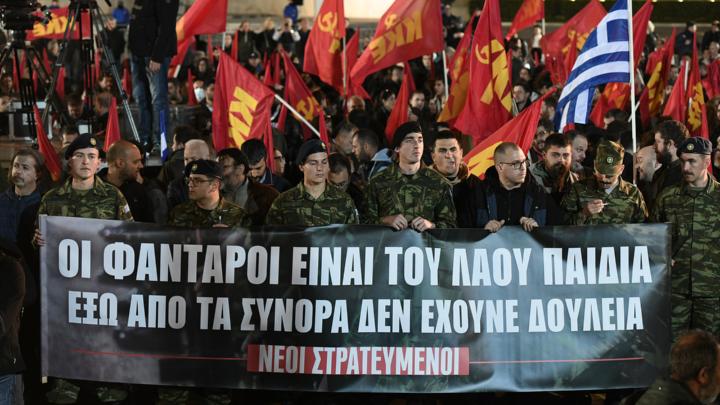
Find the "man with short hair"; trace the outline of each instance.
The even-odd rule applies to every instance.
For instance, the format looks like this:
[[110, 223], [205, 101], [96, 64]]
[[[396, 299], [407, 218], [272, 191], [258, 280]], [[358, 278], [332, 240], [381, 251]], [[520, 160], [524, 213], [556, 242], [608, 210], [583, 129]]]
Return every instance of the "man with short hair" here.
[[332, 151], [341, 153], [346, 156], [347, 156], [353, 153], [353, 144], [352, 146], [353, 137], [358, 133], [359, 129], [353, 124], [344, 120], [338, 128], [334, 138], [331, 141], [331, 147]]
[[588, 137], [583, 133], [575, 131], [569, 131], [568, 134], [572, 142], [572, 157], [571, 170], [581, 178], [591, 177], [593, 171], [583, 165], [588, 149]]
[[238, 148], [229, 148], [219, 151], [217, 158], [223, 170], [222, 174], [223, 182], [222, 193], [223, 197], [241, 206], [250, 218], [253, 226], [257, 226], [264, 225], [267, 213], [272, 203], [279, 194], [277, 190], [271, 186], [257, 183], [250, 180], [247, 175], [249, 171], [249, 165], [247, 157]]
[[357, 210], [350, 196], [335, 186], [328, 184], [327, 179], [329, 170], [327, 148], [319, 139], [311, 139], [303, 144], [298, 152], [296, 163], [303, 174], [303, 181], [296, 186], [285, 192], [281, 193], [273, 203], [267, 215], [267, 225], [273, 225], [322, 226], [336, 224], [355, 224], [359, 223]]
[[250, 218], [240, 206], [221, 197], [222, 177], [222, 169], [219, 163], [211, 160], [202, 159], [189, 162], [184, 172], [188, 190], [189, 201], [183, 203], [173, 208], [169, 215], [168, 224], [176, 226], [199, 228], [235, 227], [249, 227], [251, 223]]
[[139, 183], [137, 179], [143, 179], [140, 175], [140, 171], [143, 167], [143, 157], [138, 147], [134, 144], [125, 140], [118, 140], [109, 148], [106, 159], [108, 166], [107, 173], [104, 180], [118, 188], [123, 194], [128, 202], [133, 217], [136, 221], [143, 222], [154, 222], [153, 207], [143, 184]]
[[432, 168], [445, 177], [452, 186], [453, 201], [455, 206], [458, 227], [477, 227], [477, 207], [481, 204], [484, 197], [481, 188], [481, 180], [469, 171], [467, 165], [462, 162], [463, 152], [460, 134], [449, 130], [442, 130], [437, 133], [431, 149], [431, 155], [433, 162]]
[[623, 162], [624, 148], [617, 143], [603, 140], [598, 146], [594, 163], [594, 176], [583, 179], [573, 184], [570, 191], [563, 199], [561, 205], [566, 215], [566, 223], [576, 225], [642, 223], [647, 218], [648, 212], [642, 195], [636, 186], [620, 178], [624, 168]]
[[716, 334], [720, 333], [720, 289], [720, 257], [718, 249], [720, 242], [720, 185], [708, 172], [712, 147], [710, 141], [699, 137], [691, 137], [679, 144], [677, 148], [683, 179], [682, 183], [665, 188], [657, 197], [651, 220], [658, 223], [670, 222], [672, 226], [671, 235], [671, 256], [672, 262], [671, 281], [672, 327], [674, 336], [678, 336], [684, 329], [701, 328]]
[[17, 241], [18, 226], [22, 213], [30, 207], [39, 203], [41, 195], [38, 189], [38, 182], [41, 176], [44, 159], [38, 152], [32, 149], [21, 149], [14, 154], [11, 160], [11, 166], [8, 175], [8, 180], [11, 185], [0, 197], [0, 237], [14, 243]]
[[526, 82], [520, 81], [513, 86], [512, 96], [515, 103], [517, 107], [518, 112], [522, 112], [526, 107], [530, 105], [531, 101], [531, 97], [532, 91], [530, 87]]
[[261, 184], [270, 185], [280, 192], [286, 191], [290, 186], [287, 180], [280, 176], [274, 174], [268, 169], [267, 160], [267, 150], [263, 142], [258, 139], [251, 139], [244, 142], [241, 147], [241, 151], [247, 156], [249, 164], [249, 176], [252, 180]]
[[366, 189], [366, 198], [367, 214], [363, 221], [367, 224], [380, 224], [398, 230], [410, 228], [420, 232], [435, 228], [456, 228], [456, 212], [452, 197], [452, 189], [448, 181], [436, 171], [422, 166], [423, 142], [423, 132], [417, 122], [406, 122], [395, 130], [392, 145], [397, 158], [388, 168], [371, 179]]
[[[193, 139], [186, 142], [183, 151], [183, 160], [186, 166], [192, 161], [199, 160], [210, 160], [212, 153], [209, 146], [204, 140], [198, 139]], [[173, 180], [168, 186], [167, 193], [168, 209], [170, 210], [179, 204], [188, 201], [188, 188], [185, 180], [182, 176]]]
[[357, 172], [362, 178], [366, 182], [392, 164], [391, 153], [388, 148], [379, 149], [379, 140], [377, 134], [369, 129], [361, 129], [353, 136], [352, 143], [352, 150], [359, 163]]
[[328, 182], [346, 192], [352, 199], [359, 213], [360, 217], [364, 216], [365, 209], [364, 204], [364, 194], [361, 185], [364, 185], [360, 179], [353, 179], [350, 159], [346, 156], [337, 152], [329, 154], [328, 161], [329, 165]]
[[572, 184], [579, 180], [579, 176], [571, 171], [572, 153], [572, 143], [567, 135], [557, 133], [553, 133], [544, 140], [543, 160], [535, 163], [530, 167], [530, 172], [535, 178], [538, 184], [545, 188], [546, 193], [550, 194], [558, 207], [565, 194], [569, 191]]
[[517, 144], [509, 142], [503, 142], [496, 147], [493, 154], [494, 166], [487, 170], [482, 185], [483, 197], [477, 207], [477, 221], [473, 226], [481, 227], [490, 232], [496, 232], [506, 225], [518, 225], [529, 232], [538, 227], [548, 225], [549, 221], [548, 198], [543, 189], [533, 181], [532, 176], [527, 175], [528, 166], [526, 156]]
[[185, 144], [191, 140], [196, 139], [201, 139], [201, 135], [192, 127], [188, 125], [178, 125], [173, 129], [173, 133], [171, 147], [171, 153], [163, 165], [156, 179], [166, 188], [173, 180], [183, 177], [183, 171], [186, 164], [184, 160], [184, 152]]
[[648, 203], [652, 205], [656, 196], [660, 194], [665, 188], [675, 185], [680, 184], [682, 180], [682, 169], [677, 150], [678, 145], [690, 136], [687, 128], [683, 123], [673, 120], [661, 122], [657, 127], [654, 136], [655, 141], [654, 146], [658, 163], [663, 166], [656, 171], [653, 177], [650, 188], [651, 198]]
[[660, 376], [635, 403], [636, 405], [707, 404], [715, 403], [717, 397], [720, 392], [720, 346], [715, 336], [711, 333], [700, 330], [693, 330], [681, 335], [671, 348], [670, 357], [670, 378]]
[[425, 93], [421, 90], [415, 90], [411, 95], [409, 102], [409, 106], [414, 109], [421, 111], [425, 108], [426, 100]]

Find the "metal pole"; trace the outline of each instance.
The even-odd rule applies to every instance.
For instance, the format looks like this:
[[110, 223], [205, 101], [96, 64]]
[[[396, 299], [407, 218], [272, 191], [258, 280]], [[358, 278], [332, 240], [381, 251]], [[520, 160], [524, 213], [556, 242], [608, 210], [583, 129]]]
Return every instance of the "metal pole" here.
[[[342, 62], [343, 76], [343, 97], [346, 102], [348, 92], [347, 85], [347, 57], [346, 40], [346, 36], [343, 32], [342, 43], [342, 50], [343, 48], [342, 54], [343, 58]], [[355, 34], [359, 36], [359, 33]]]
[[314, 127], [296, 110], [285, 100], [281, 97], [275, 93], [275, 99], [279, 101], [283, 105], [291, 111], [296, 117], [319, 137], [320, 137], [319, 131]]
[[546, 31], [545, 20], [544, 16], [541, 21], [541, 27], [542, 35], [544, 36]]
[[442, 52], [443, 68], [444, 75], [445, 95], [445, 101], [447, 102], [449, 98], [449, 91], [448, 76], [448, 72], [446, 56], [446, 51], [444, 48]]
[[635, 106], [635, 75], [633, 31], [633, 23], [632, 2], [631, 0], [627, 0], [628, 12], [628, 31], [629, 39], [630, 85], [631, 119], [631, 124], [633, 147], [633, 153], [636, 153], [637, 145], [637, 136], [635, 108], [631, 108]]

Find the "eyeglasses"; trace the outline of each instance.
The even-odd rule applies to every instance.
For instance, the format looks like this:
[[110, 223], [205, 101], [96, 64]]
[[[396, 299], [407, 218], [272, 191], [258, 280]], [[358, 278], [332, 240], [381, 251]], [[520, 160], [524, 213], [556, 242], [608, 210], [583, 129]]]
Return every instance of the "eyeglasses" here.
[[528, 159], [526, 159], [522, 161], [508, 162], [498, 162], [498, 164], [503, 165], [510, 165], [515, 170], [520, 170], [527, 167], [528, 163]]
[[215, 180], [215, 178], [205, 179], [189, 177], [185, 177], [185, 183], [188, 185], [193, 184], [191, 185], [195, 186], [201, 183], [209, 183]]

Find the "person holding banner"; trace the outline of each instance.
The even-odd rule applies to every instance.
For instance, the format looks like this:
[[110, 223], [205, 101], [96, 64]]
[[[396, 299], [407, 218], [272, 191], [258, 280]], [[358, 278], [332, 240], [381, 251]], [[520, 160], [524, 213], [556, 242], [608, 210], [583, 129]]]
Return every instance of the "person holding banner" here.
[[285, 192], [281, 193], [273, 203], [267, 215], [266, 224], [273, 225], [323, 226], [334, 224], [359, 224], [357, 209], [350, 196], [335, 186], [328, 184], [327, 179], [329, 171], [327, 148], [319, 139], [312, 139], [305, 142], [299, 149], [296, 162], [303, 174], [303, 182]]
[[251, 220], [242, 207], [228, 200], [221, 197], [222, 177], [222, 167], [217, 161], [202, 159], [190, 162], [186, 167], [184, 172], [190, 200], [175, 207], [169, 214], [168, 224], [181, 227], [205, 228], [214, 227], [241, 227], [245, 228], [251, 226]]
[[678, 145], [677, 152], [682, 170], [683, 180], [681, 184], [665, 188], [657, 198], [652, 217], [653, 222], [670, 222], [672, 226], [671, 236], [672, 278], [672, 329], [674, 338], [687, 329], [701, 328], [716, 334], [720, 333], [720, 266], [720, 255], [717, 247], [720, 243], [720, 185], [708, 172], [712, 147], [710, 140], [698, 137], [690, 137]]
[[408, 228], [421, 232], [435, 228], [456, 228], [456, 210], [453, 203], [451, 185], [444, 177], [432, 169], [422, 166], [423, 142], [422, 127], [416, 122], [406, 122], [398, 127], [395, 131], [392, 144], [396, 157], [388, 168], [371, 179], [366, 189], [366, 199], [367, 215], [362, 223], [384, 225], [399, 231]]
[[594, 163], [594, 177], [587, 178], [573, 184], [570, 191], [563, 199], [561, 204], [566, 216], [566, 223], [575, 225], [643, 223], [649, 214], [642, 195], [636, 186], [620, 178], [625, 166], [623, 164], [624, 148], [617, 143], [604, 140], [598, 145]]

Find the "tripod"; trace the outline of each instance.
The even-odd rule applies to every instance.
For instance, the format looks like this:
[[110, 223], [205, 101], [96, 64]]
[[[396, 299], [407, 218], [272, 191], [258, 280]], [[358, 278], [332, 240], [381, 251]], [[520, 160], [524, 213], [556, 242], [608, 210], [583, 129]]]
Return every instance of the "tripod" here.
[[[69, 20], [60, 43], [60, 53], [53, 66], [52, 77], [49, 91], [46, 97], [46, 101], [50, 100], [55, 94], [55, 86], [57, 82], [60, 69], [65, 63], [68, 51], [68, 42], [77, 25], [78, 37], [81, 43], [80, 57], [83, 71], [83, 89], [86, 95], [86, 103], [89, 108], [93, 95], [95, 81], [100, 78], [94, 78], [93, 67], [95, 63], [101, 63], [100, 59], [96, 61], [93, 46], [93, 38], [97, 40], [97, 44], [107, 59], [112, 77], [119, 92], [123, 108], [135, 142], [140, 142], [137, 128], [128, 103], [128, 97], [123, 88], [114, 57], [107, 44], [109, 41], [104, 30], [106, 23], [95, 0], [71, 0], [68, 16]], [[89, 31], [89, 39], [84, 39], [82, 19], [83, 14], [87, 14], [90, 22]], [[91, 132], [94, 132], [94, 123], [91, 118], [90, 123]], [[45, 120], [48, 110], [46, 109], [43, 115], [43, 120]]]
[[[25, 114], [28, 120], [28, 126], [32, 139], [36, 140], [37, 137], [35, 116], [33, 107], [35, 103], [36, 97], [35, 89], [32, 82], [33, 73], [37, 74], [38, 80], [38, 85], [46, 86], [49, 80], [49, 75], [43, 63], [40, 55], [36, 49], [25, 45], [26, 33], [24, 30], [13, 30], [11, 33], [12, 38], [4, 49], [0, 53], [0, 66], [4, 66], [7, 59], [12, 55], [14, 67], [20, 77], [19, 84], [21, 107], [18, 112]], [[62, 103], [57, 95], [45, 88], [46, 98], [46, 105], [51, 105], [60, 115], [65, 122], [69, 121], [69, 116], [66, 109], [62, 108]], [[20, 51], [24, 52], [26, 56], [26, 66], [28, 70], [28, 80], [21, 77], [22, 68], [20, 60]], [[45, 112], [49, 109], [46, 107]]]

